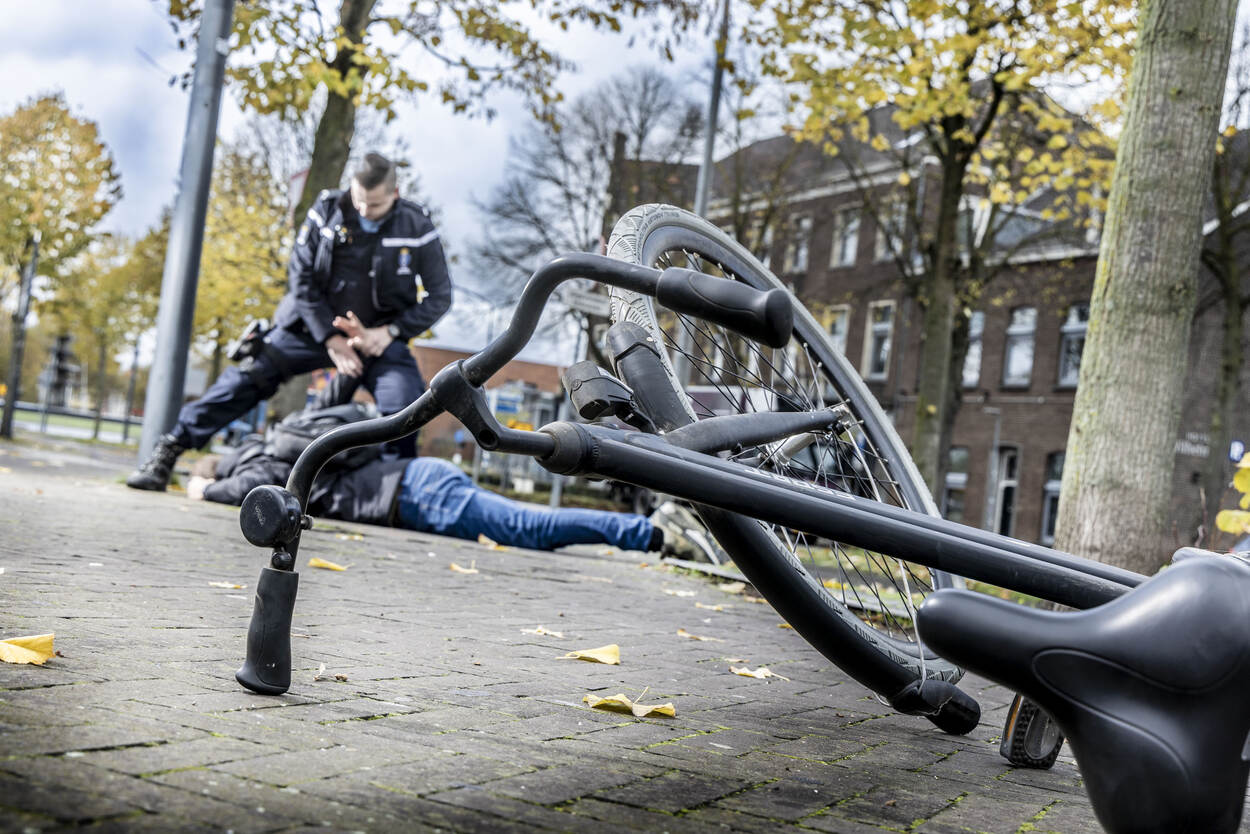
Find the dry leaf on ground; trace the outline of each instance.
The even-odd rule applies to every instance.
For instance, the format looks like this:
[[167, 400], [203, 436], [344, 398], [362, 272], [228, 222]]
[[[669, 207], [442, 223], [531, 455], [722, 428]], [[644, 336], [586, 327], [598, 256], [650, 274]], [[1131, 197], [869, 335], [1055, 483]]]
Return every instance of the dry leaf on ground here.
[[56, 654], [54, 647], [54, 633], [17, 637], [0, 640], [0, 660], [7, 663], [43, 665], [47, 660]]
[[454, 572], [465, 574], [478, 574], [479, 570], [475, 566], [475, 559], [468, 568], [462, 566], [454, 562], [449, 563], [449, 569]]
[[582, 700], [592, 708], [616, 712], [629, 713], [637, 717], [662, 716], [675, 717], [675, 708], [671, 702], [660, 705], [646, 705], [635, 703], [624, 694], [620, 693], [606, 698], [601, 698], [588, 694]]
[[572, 651], [558, 659], [576, 659], [613, 665], [620, 665], [620, 659], [619, 644], [611, 644], [595, 649]]
[[773, 672], [767, 666], [762, 666], [757, 669], [753, 670], [748, 667], [739, 667], [731, 666], [730, 671], [737, 675], [761, 679], [771, 678], [773, 677], [788, 681], [791, 679]]
[[477, 541], [478, 543], [486, 546], [492, 550], [508, 550], [509, 548], [496, 542], [483, 534], [479, 534]]
[[793, 626], [785, 622], [777, 623], [777, 627], [783, 629], [793, 629]]
[[316, 557], [312, 557], [308, 562], [308, 567], [313, 568], [320, 568], [335, 571], [343, 571], [347, 570], [349, 566], [345, 566]]
[[364, 541], [364, 535], [360, 533], [337, 533], [336, 538], [340, 540], [360, 541]]
[[712, 605], [705, 604], [701, 602], [696, 602], [695, 605], [697, 608], [715, 611], [718, 612], [722, 612], [731, 607], [722, 604]]
[[742, 599], [746, 602], [756, 604], [763, 604], [767, 603], [767, 600], [761, 597], [752, 596], [752, 595], [743, 594]]
[[666, 588], [662, 590], [666, 594], [679, 597], [694, 597], [697, 592], [689, 590], [680, 590]]
[[241, 584], [221, 581], [210, 581], [208, 586], [212, 587], [230, 589], [243, 589], [245, 586]]
[[698, 641], [724, 642], [722, 639], [703, 636], [690, 633], [683, 628], [679, 628], [676, 633], [680, 637]]
[[746, 583], [739, 581], [724, 583], [717, 585], [717, 589], [728, 594], [740, 594], [746, 589]]
[[564, 636], [562, 632], [547, 630], [543, 625], [539, 625], [535, 628], [531, 629], [522, 629], [521, 633], [533, 634], [543, 636], [550, 636], [562, 639]]

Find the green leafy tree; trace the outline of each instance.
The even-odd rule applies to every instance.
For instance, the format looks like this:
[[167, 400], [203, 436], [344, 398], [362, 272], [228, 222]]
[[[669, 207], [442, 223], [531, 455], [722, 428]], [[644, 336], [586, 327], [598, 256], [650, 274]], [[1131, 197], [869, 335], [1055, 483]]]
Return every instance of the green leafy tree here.
[[215, 165], [207, 214], [193, 326], [194, 341], [211, 359], [211, 375], [214, 379], [221, 371], [225, 346], [255, 318], [270, 316], [286, 289], [287, 198], [282, 183], [275, 178], [263, 157], [231, 145], [220, 147]]
[[90, 242], [93, 228], [121, 198], [121, 186], [111, 153], [101, 139], [95, 122], [72, 115], [61, 93], [51, 93], [31, 99], [6, 116], [0, 117], [0, 159], [4, 159], [0, 185], [0, 297], [16, 288], [22, 264], [28, 255], [28, 244], [37, 232], [40, 236], [39, 274], [52, 275]]
[[1144, 0], [1130, 86], [1130, 94], [1109, 200], [1063, 473], [1055, 546], [1149, 575], [1169, 557], [1169, 513], [1182, 388], [1187, 369], [1189, 337], [1195, 305], [1204, 201], [1208, 194], [1237, 4], [1236, 0], [1193, 3], [1180, 0]]
[[[1046, 189], [1055, 192], [1046, 208], [1047, 219], [1062, 222], [1098, 199], [1097, 184], [1106, 171], [1106, 142], [1044, 95], [1048, 85], [1098, 79], [1114, 88], [1128, 65], [1133, 29], [1130, 1], [1083, 3], [1066, 0], [972, 0], [960, 3], [912, 0], [751, 0], [758, 17], [747, 25], [747, 36], [763, 49], [763, 69], [791, 85], [801, 118], [793, 133], [836, 153], [848, 135], [898, 169], [895, 185], [865, 189], [877, 197], [868, 207], [896, 257], [908, 289], [923, 310], [921, 363], [911, 447], [921, 473], [932, 489], [941, 482], [943, 432], [955, 403], [951, 390], [957, 365], [953, 338], [960, 302], [983, 276], [962, 267], [960, 225], [968, 196], [983, 202], [991, 226]], [[1013, 126], [1026, 125], [1040, 146], [1024, 155], [1011, 152], [1022, 133]]]
[[[529, 21], [542, 21], [565, 31], [576, 22], [619, 31], [628, 19], [663, 11], [664, 26], [657, 21], [653, 34], [661, 49], [670, 52], [675, 34], [697, 17], [698, 3], [689, 0], [396, 0], [256, 0], [235, 5], [234, 28], [235, 49], [227, 73], [246, 109], [296, 118], [310, 107], [319, 89], [328, 93], [318, 121], [305, 189], [295, 216], [300, 219], [320, 189], [339, 187], [351, 145], [358, 108], [377, 109], [393, 119], [398, 101], [428, 93], [459, 112], [494, 115], [486, 97], [492, 90], [507, 89], [523, 93], [536, 114], [548, 120], [561, 99], [553, 80], [568, 63], [542, 43]], [[169, 15], [184, 33], [195, 33], [203, 0], [168, 0]], [[439, 78], [419, 76], [414, 53], [434, 59]]]
[[50, 286], [51, 296], [40, 304], [40, 312], [62, 332], [74, 336], [75, 352], [93, 367], [89, 377], [94, 383], [95, 420], [93, 437], [98, 437], [105, 403], [115, 381], [116, 356], [137, 342], [139, 336], [153, 325], [159, 299], [162, 270], [160, 262], [153, 258], [148, 236], [137, 243], [115, 236], [102, 236], [65, 266], [62, 273]]

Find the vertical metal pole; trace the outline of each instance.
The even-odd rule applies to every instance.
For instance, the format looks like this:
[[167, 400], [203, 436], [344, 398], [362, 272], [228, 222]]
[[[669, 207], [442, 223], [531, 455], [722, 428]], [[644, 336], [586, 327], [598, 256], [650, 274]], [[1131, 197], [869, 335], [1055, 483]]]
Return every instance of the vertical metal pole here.
[[24, 358], [25, 338], [25, 325], [30, 306], [33, 280], [37, 267], [40, 232], [36, 229], [31, 238], [31, 256], [22, 274], [18, 305], [13, 315], [13, 332], [11, 358], [3, 411], [0, 417], [0, 437], [12, 438], [14, 414], [20, 394], [21, 371]]
[[129, 375], [128, 386], [125, 404], [125, 411], [123, 424], [122, 443], [126, 445], [129, 441], [129, 434], [132, 418], [133, 404], [138, 372], [137, 365], [139, 354], [139, 339], [136, 335], [132, 355], [132, 363]]
[[698, 174], [694, 204], [694, 213], [703, 217], [706, 213], [713, 162], [713, 158], [723, 74], [724, 59], [727, 49], [729, 18], [729, 0], [722, 0], [722, 17], [714, 51], [714, 68], [704, 140], [703, 156]]
[[160, 436], [174, 425], [182, 402], [204, 226], [211, 179], [211, 171], [234, 0], [204, 0], [179, 178], [179, 187], [170, 228], [168, 248], [164, 268], [158, 320], [156, 348], [145, 399], [144, 419], [139, 448], [139, 461], [146, 459]]
[[[730, 0], [721, 0], [723, 8], [719, 31], [714, 50], [714, 68], [705, 131], [703, 155], [698, 174], [693, 212], [700, 217], [706, 216], [713, 165], [713, 159], [722, 84], [724, 59], [727, 49]], [[686, 328], [679, 325], [676, 334], [678, 350], [671, 356], [675, 378], [683, 387], [689, 382], [691, 371], [690, 363], [687, 357], [692, 347], [692, 337]]]
[[998, 498], [997, 492], [998, 484], [999, 452], [1001, 421], [1001, 409], [996, 407], [984, 407], [982, 412], [994, 416], [994, 429], [989, 458], [989, 469], [986, 480], [985, 515], [983, 529], [993, 531], [997, 530]]

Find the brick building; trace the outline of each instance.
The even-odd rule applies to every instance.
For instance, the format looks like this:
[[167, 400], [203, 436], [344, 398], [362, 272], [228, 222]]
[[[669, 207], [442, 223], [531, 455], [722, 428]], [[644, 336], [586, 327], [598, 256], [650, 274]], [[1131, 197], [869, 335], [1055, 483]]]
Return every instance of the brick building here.
[[[1097, 233], [1074, 226], [1037, 236], [1035, 245], [1015, 245], [969, 315], [968, 349], [944, 486], [935, 497], [948, 518], [1048, 545], [1053, 539], [1059, 487], [1098, 252]], [[747, 243], [825, 324], [832, 340], [857, 368], [906, 441], [911, 438], [919, 368], [921, 313], [904, 288], [904, 277], [873, 217], [865, 208], [865, 181], [870, 198], [885, 206], [900, 173], [866, 151], [857, 158], [861, 177], [857, 183], [842, 161], [808, 145], [795, 150], [789, 138], [778, 137], [755, 144], [719, 162], [708, 218]], [[1193, 544], [1203, 520], [1198, 474], [1207, 455], [1227, 456], [1226, 449], [1209, 449], [1206, 436], [1218, 357], [1220, 308], [1200, 309], [1195, 325], [1177, 449], [1172, 522], [1176, 545]], [[767, 180], [779, 186], [771, 196], [724, 187], [734, 170], [764, 171], [784, 159], [785, 169]], [[1243, 403], [1232, 437], [1250, 441], [1250, 415], [1243, 381]], [[1039, 210], [1027, 208], [1015, 226], [1043, 227]], [[1020, 243], [1024, 228], [1006, 228], [1003, 245]]]

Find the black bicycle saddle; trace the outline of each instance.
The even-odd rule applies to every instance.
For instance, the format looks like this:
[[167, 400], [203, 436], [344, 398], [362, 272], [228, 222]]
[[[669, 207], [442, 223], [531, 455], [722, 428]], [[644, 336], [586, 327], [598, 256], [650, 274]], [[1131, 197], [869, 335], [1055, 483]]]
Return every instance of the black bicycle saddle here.
[[918, 612], [919, 634], [933, 650], [966, 668], [1020, 692], [1047, 712], [1068, 738], [1099, 822], [1111, 834], [1186, 834], [1235, 832], [1240, 821], [1250, 765], [1250, 564], [1238, 557], [1189, 559], [1168, 569], [1121, 597], [1091, 610], [1072, 613], [1036, 610], [968, 591], [946, 589], [930, 596]]

